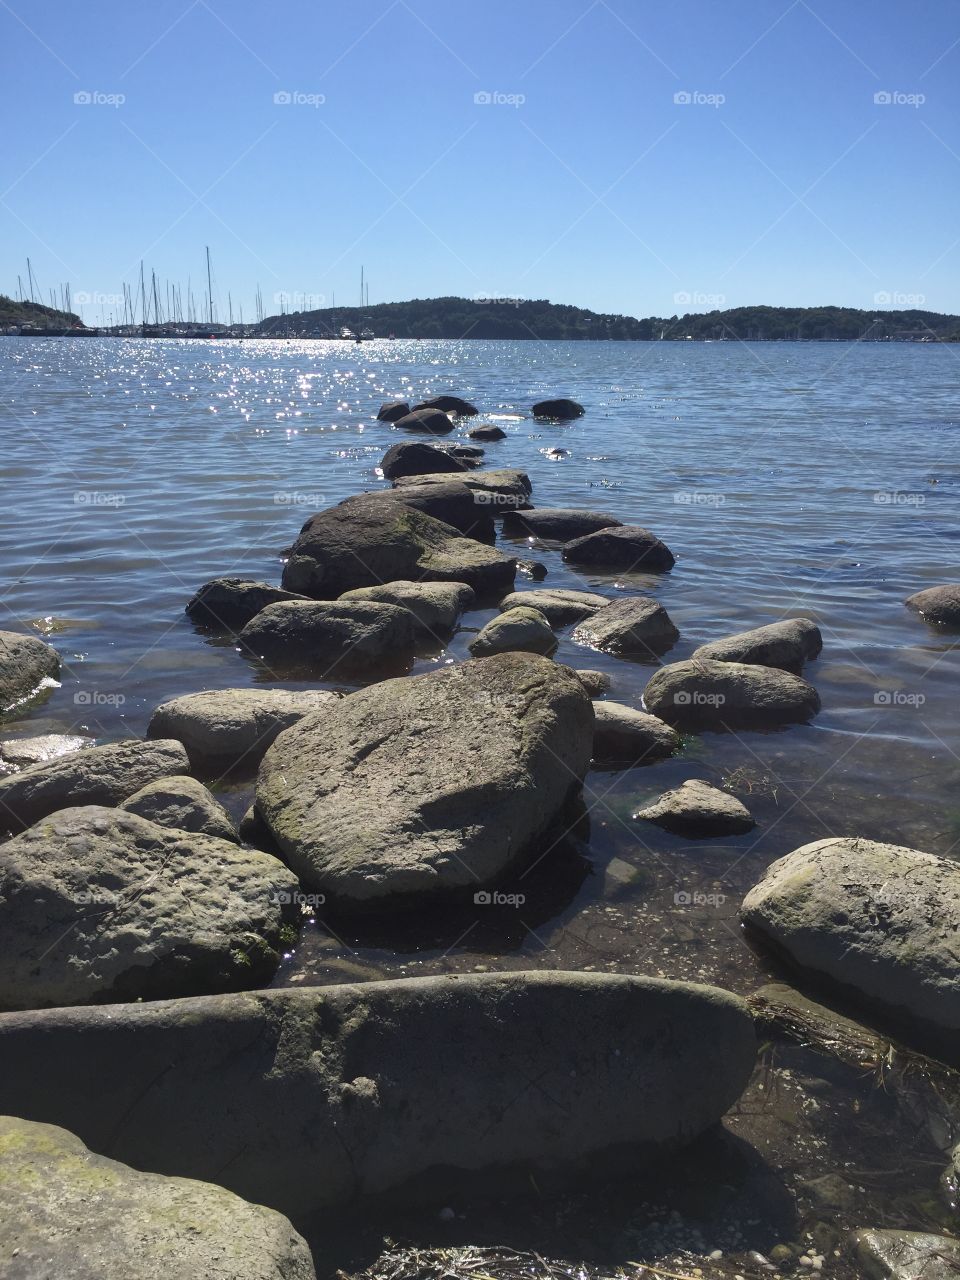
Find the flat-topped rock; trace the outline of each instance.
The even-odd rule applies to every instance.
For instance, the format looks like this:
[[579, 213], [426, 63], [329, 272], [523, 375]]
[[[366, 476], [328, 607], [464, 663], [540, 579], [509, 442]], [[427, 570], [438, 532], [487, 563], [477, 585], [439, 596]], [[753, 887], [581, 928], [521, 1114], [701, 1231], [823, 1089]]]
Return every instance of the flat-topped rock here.
[[595, 720], [593, 742], [593, 757], [596, 764], [642, 765], [654, 763], [673, 754], [680, 747], [680, 738], [674, 729], [655, 716], [621, 703], [605, 700], [594, 704]]
[[503, 531], [505, 536], [525, 536], [565, 542], [577, 539], [603, 529], [622, 526], [622, 521], [610, 515], [583, 509], [537, 508], [532, 510], [505, 513]]
[[309, 1248], [285, 1217], [270, 1209], [248, 1203], [218, 1185], [142, 1172], [92, 1152], [66, 1129], [0, 1115], [0, 1218], [2, 1222], [2, 1264], [6, 1280], [133, 1280], [199, 1280], [216, 1277], [232, 1280], [316, 1280]]
[[394, 426], [399, 429], [434, 435], [440, 435], [448, 433], [453, 430], [453, 422], [450, 416], [439, 409], [427, 408], [412, 409], [407, 415], [394, 419]]
[[[511, 509], [530, 506], [529, 497], [532, 491], [531, 481], [525, 472], [513, 469], [473, 470], [459, 478], [464, 485], [473, 492], [475, 504], [498, 514], [500, 509]], [[393, 482], [396, 489], [402, 495], [412, 486], [438, 485], [449, 481], [446, 475], [422, 475], [418, 477], [404, 476], [397, 477]]]
[[329, 709], [308, 716], [281, 735], [265, 756], [257, 782], [257, 809], [285, 857], [303, 880], [349, 903], [397, 902], [412, 896], [483, 887], [528, 853], [559, 817], [579, 787], [589, 763], [593, 713], [583, 686], [571, 671], [530, 653], [506, 653], [436, 670], [422, 676], [386, 681], [351, 694]]
[[81, 805], [116, 805], [147, 784], [164, 777], [188, 773], [189, 762], [182, 743], [172, 740], [143, 741], [134, 739], [92, 747], [33, 765], [0, 780], [0, 830], [20, 831], [60, 809]]
[[809, 618], [785, 620], [733, 635], [701, 646], [693, 653], [692, 658], [769, 666], [798, 674], [806, 661], [817, 657], [822, 649], [822, 637], [818, 626]]
[[669, 548], [649, 530], [639, 526], [622, 525], [614, 528], [608, 527], [568, 542], [563, 546], [562, 555], [565, 561], [582, 566], [611, 569], [627, 572], [662, 572], [673, 567], [676, 559]]
[[520, 606], [537, 609], [547, 618], [551, 625], [557, 627], [566, 625], [596, 613], [600, 609], [605, 608], [610, 602], [608, 598], [596, 593], [558, 588], [540, 588], [527, 591], [514, 592], [503, 598], [500, 603], [501, 612]]
[[[624, 975], [541, 971], [441, 976], [205, 997], [174, 1002], [13, 1014], [0, 1019], [5, 1105], [22, 1115], [72, 1127], [87, 1144], [139, 1168], [217, 1181], [246, 1198], [295, 1215], [398, 1187], [429, 1170], [443, 1169], [446, 1181], [485, 1172], [501, 1193], [507, 1170], [524, 1177], [599, 1174], [607, 1157], [630, 1150], [632, 1169], [651, 1168], [719, 1121], [739, 1097], [753, 1070], [756, 1048], [753, 1021], [743, 1001], [717, 988]], [[469, 1089], [464, 1087], [463, 1063], [470, 1063]]]
[[960, 1270], [960, 1242], [956, 1238], [921, 1232], [874, 1229], [863, 1229], [854, 1234], [857, 1259], [869, 1280], [955, 1280]]
[[677, 788], [663, 794], [652, 804], [635, 812], [633, 818], [649, 821], [673, 833], [692, 838], [702, 838], [743, 833], [755, 827], [755, 821], [747, 808], [734, 796], [700, 780], [692, 779], [683, 783]]
[[916, 611], [928, 622], [935, 625], [955, 627], [960, 625], [960, 584], [947, 584], [924, 589], [908, 597], [904, 604]]
[[192, 768], [205, 776], [216, 775], [225, 770], [253, 771], [279, 733], [309, 712], [317, 710], [336, 700], [340, 694], [324, 690], [299, 691], [256, 687], [208, 690], [169, 700], [156, 708], [148, 726], [147, 737], [177, 739], [185, 747]]
[[238, 843], [237, 830], [226, 811], [215, 797], [202, 783], [187, 775], [175, 775], [152, 782], [124, 800], [119, 807], [164, 827], [187, 832], [194, 832]]
[[0, 932], [5, 944], [0, 959], [0, 1009], [16, 1009], [167, 997], [241, 989], [269, 981], [277, 968], [284, 902], [293, 902], [297, 879], [277, 858], [211, 836], [168, 829], [122, 809], [88, 806], [59, 810], [0, 847]]
[[656, 715], [681, 729], [695, 731], [706, 728], [722, 730], [759, 729], [806, 722], [820, 710], [818, 691], [800, 677], [772, 667], [698, 659], [670, 664], [657, 671], [646, 686], [643, 696], [645, 706]]
[[558, 642], [545, 615], [537, 609], [520, 605], [507, 610], [491, 620], [483, 627], [468, 647], [474, 658], [512, 651], [524, 651], [550, 656], [557, 650]]
[[194, 623], [219, 630], [238, 630], [268, 604], [306, 598], [269, 584], [234, 577], [214, 579], [202, 586], [188, 602], [184, 610]]
[[649, 596], [621, 597], [607, 602], [603, 608], [592, 612], [583, 619], [571, 635], [574, 643], [619, 657], [646, 660], [659, 656], [671, 648], [679, 637], [679, 632], [666, 610], [659, 602]]
[[0, 743], [0, 762], [15, 769], [21, 769], [34, 764], [43, 763], [94, 745], [96, 740], [85, 735], [65, 734], [47, 734], [34, 737], [10, 739]]
[[365, 493], [346, 500], [344, 506], [373, 502], [399, 504], [421, 512], [452, 527], [461, 533], [491, 544], [495, 540], [496, 528], [490, 508], [476, 503], [474, 491], [464, 483], [460, 474], [455, 476], [442, 474], [435, 477], [409, 477], [402, 481], [403, 487]]
[[554, 398], [541, 401], [533, 405], [532, 412], [535, 417], [555, 418], [567, 420], [582, 416], [585, 412], [584, 407], [574, 400], [567, 398]]
[[449, 394], [442, 394], [427, 399], [416, 405], [414, 409], [436, 409], [448, 413], [452, 413], [458, 416], [475, 416], [479, 414], [477, 407], [470, 402], [458, 396]]
[[45, 681], [55, 680], [60, 673], [60, 658], [55, 649], [37, 637], [16, 632], [0, 631], [0, 713], [11, 711], [20, 703], [25, 701], [38, 691]]
[[391, 446], [380, 461], [380, 469], [385, 479], [394, 479], [400, 476], [451, 473], [458, 473], [478, 464], [478, 460], [459, 456], [448, 450], [420, 441], [404, 441]]
[[461, 614], [474, 604], [475, 594], [472, 588], [463, 583], [395, 581], [382, 585], [357, 589], [344, 593], [340, 600], [358, 600], [389, 604], [406, 610], [412, 617], [419, 634], [419, 640], [442, 642], [456, 626]]
[[320, 678], [333, 679], [376, 671], [408, 669], [412, 665], [417, 641], [417, 633], [410, 612], [387, 603], [343, 599], [335, 601], [307, 601], [274, 604], [264, 609], [241, 630], [238, 640], [242, 649], [275, 669], [305, 667], [317, 672]]

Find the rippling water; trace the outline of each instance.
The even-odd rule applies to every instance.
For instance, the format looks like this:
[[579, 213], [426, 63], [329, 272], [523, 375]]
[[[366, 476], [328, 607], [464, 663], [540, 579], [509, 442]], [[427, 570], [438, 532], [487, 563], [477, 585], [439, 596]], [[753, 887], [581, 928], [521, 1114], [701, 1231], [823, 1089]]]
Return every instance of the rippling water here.
[[[743, 890], [771, 859], [822, 835], [856, 833], [950, 854], [960, 833], [955, 725], [959, 650], [902, 606], [906, 594], [958, 576], [957, 396], [960, 350], [939, 346], [816, 344], [634, 344], [384, 341], [366, 343], [0, 339], [0, 393], [6, 484], [2, 544], [4, 627], [43, 625], [66, 659], [63, 686], [7, 732], [88, 731], [102, 741], [143, 731], [157, 702], [202, 688], [251, 684], [258, 674], [230, 643], [196, 633], [182, 609], [197, 585], [220, 574], [278, 579], [282, 553], [312, 510], [382, 483], [375, 465], [400, 433], [374, 419], [380, 401], [455, 391], [475, 401], [509, 436], [487, 447], [487, 463], [528, 470], [536, 504], [588, 506], [653, 528], [678, 555], [672, 574], [628, 579], [571, 572], [553, 551], [535, 553], [549, 565], [548, 585], [654, 591], [683, 632], [668, 660], [683, 658], [708, 639], [791, 615], [811, 615], [824, 630], [824, 653], [806, 672], [822, 693], [823, 711], [812, 725], [779, 733], [700, 736], [677, 759], [649, 768], [589, 776], [590, 827], [578, 843], [510, 888], [526, 895], [525, 907], [450, 914], [379, 936], [343, 922], [318, 921], [281, 974], [280, 982], [484, 966], [574, 966], [703, 977], [750, 990], [764, 969], [738, 936], [734, 915]], [[686, 842], [628, 818], [639, 803], [690, 776], [728, 782], [754, 810], [758, 830], [724, 842]], [[563, 640], [559, 659], [610, 671], [617, 699], [637, 703], [651, 668], [601, 657]], [[586, 405], [587, 416], [570, 425], [541, 425], [528, 415], [535, 399], [570, 394]], [[488, 612], [470, 613], [442, 661], [460, 657]], [[676, 895], [712, 894], [712, 905], [685, 905]], [[235, 812], [246, 806], [248, 793], [225, 794]]]

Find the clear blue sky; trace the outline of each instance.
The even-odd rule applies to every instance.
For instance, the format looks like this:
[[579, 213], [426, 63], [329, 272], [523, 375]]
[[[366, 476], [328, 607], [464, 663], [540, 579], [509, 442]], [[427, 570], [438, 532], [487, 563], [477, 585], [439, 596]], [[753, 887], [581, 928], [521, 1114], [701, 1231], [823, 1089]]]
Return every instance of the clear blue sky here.
[[[313, 305], [358, 301], [361, 264], [370, 278], [370, 302], [450, 294], [542, 298], [639, 316], [749, 304], [907, 305], [960, 312], [960, 9], [954, 0], [827, 4], [825, 0], [693, 0], [657, 5], [626, 0], [377, 0], [333, 4], [326, 0], [92, 0], [0, 0], [0, 55], [5, 107], [0, 184], [0, 291], [12, 293], [29, 254], [43, 291], [69, 280], [74, 293], [111, 296], [146, 267], [201, 292], [205, 244], [212, 248], [219, 318], [225, 318], [228, 288], [249, 318], [258, 282], [270, 313], [277, 293], [306, 294]], [[100, 305], [84, 310], [89, 323], [100, 321]]]

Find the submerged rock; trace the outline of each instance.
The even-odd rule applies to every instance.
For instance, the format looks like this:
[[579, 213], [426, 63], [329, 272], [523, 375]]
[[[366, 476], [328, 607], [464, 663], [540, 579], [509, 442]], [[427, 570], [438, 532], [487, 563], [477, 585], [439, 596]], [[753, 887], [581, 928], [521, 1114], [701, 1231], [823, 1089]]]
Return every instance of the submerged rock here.
[[16, 632], [0, 631], [0, 713], [12, 710], [19, 703], [26, 700], [39, 689], [44, 680], [55, 680], [60, 670], [60, 658], [55, 649], [37, 637]]
[[238, 630], [268, 604], [306, 598], [269, 584], [237, 578], [221, 578], [212, 580], [200, 588], [186, 605], [185, 611], [194, 623], [223, 630]]
[[588, 768], [593, 714], [583, 686], [570, 670], [528, 653], [510, 653], [444, 668], [422, 676], [387, 681], [352, 694], [328, 710], [306, 717], [279, 737], [263, 760], [257, 785], [257, 808], [285, 857], [304, 880], [349, 902], [398, 901], [410, 896], [481, 887], [529, 852], [561, 815]]
[[463, 583], [395, 581], [383, 585], [356, 589], [345, 593], [340, 600], [355, 600], [385, 603], [404, 609], [412, 616], [420, 642], [433, 640], [439, 643], [453, 631], [462, 613], [474, 604], [475, 594], [472, 588]]
[[755, 827], [755, 821], [747, 808], [734, 796], [700, 780], [690, 779], [677, 788], [663, 794], [652, 804], [636, 812], [634, 818], [652, 822], [670, 832], [687, 837], [698, 838], [743, 833]]
[[416, 632], [410, 612], [389, 604], [343, 599], [335, 601], [310, 601], [274, 604], [261, 611], [239, 634], [240, 645], [248, 653], [274, 667], [308, 667], [321, 673], [321, 678], [330, 679], [387, 668], [402, 669], [412, 665], [416, 644]]
[[858, 1260], [871, 1280], [955, 1280], [960, 1270], [960, 1242], [956, 1238], [920, 1232], [875, 1229], [856, 1232], [854, 1238]]
[[534, 608], [543, 614], [554, 627], [563, 626], [596, 613], [600, 609], [605, 608], [610, 602], [607, 597], [594, 593], [558, 588], [542, 588], [528, 591], [510, 593], [500, 603], [501, 612], [520, 606]]
[[339, 693], [322, 690], [299, 691], [262, 688], [235, 688], [205, 691], [180, 697], [161, 704], [154, 712], [147, 730], [148, 738], [176, 738], [185, 747], [192, 768], [206, 776], [227, 770], [254, 770], [278, 734], [309, 712], [317, 710], [338, 699]]
[[446, 394], [442, 394], [426, 400], [415, 406], [415, 410], [424, 409], [436, 409], [448, 413], [452, 413], [458, 416], [477, 416], [479, 411], [473, 404], [458, 396]]
[[535, 417], [544, 417], [564, 419], [568, 420], [581, 416], [585, 413], [584, 407], [574, 400], [567, 398], [556, 398], [542, 401], [533, 405], [532, 412]]
[[667, 651], [679, 637], [679, 632], [663, 606], [652, 597], [638, 596], [606, 601], [605, 607], [589, 614], [573, 632], [571, 638], [574, 643], [625, 658], [651, 659]]
[[618, 764], [638, 765], [654, 763], [673, 754], [680, 746], [680, 737], [671, 727], [655, 716], [617, 702], [604, 701], [594, 703], [595, 721], [593, 744], [594, 763], [603, 765]]
[[908, 607], [920, 613], [924, 620], [934, 625], [951, 626], [960, 626], [960, 584], [948, 584], [925, 589], [909, 597], [905, 602]]
[[189, 771], [189, 762], [182, 743], [171, 740], [141, 741], [127, 740], [86, 749], [30, 766], [0, 781], [0, 830], [22, 830], [57, 810], [80, 805], [116, 805], [150, 782]]
[[609, 515], [582, 509], [538, 508], [527, 511], [505, 513], [503, 531], [505, 536], [526, 536], [566, 542], [609, 528], [622, 526], [622, 521]]
[[958, 1057], [956, 1034], [960, 1029], [960, 949], [960, 863], [903, 847], [861, 839], [835, 838], [807, 844], [773, 863], [742, 903], [742, 919], [810, 977], [816, 976], [855, 992], [860, 999], [911, 1024], [920, 1023], [954, 1038], [953, 1056]]
[[705, 728], [725, 730], [768, 728], [808, 721], [820, 710], [820, 700], [816, 690], [802, 678], [775, 668], [740, 663], [705, 660], [689, 660], [664, 666], [648, 681], [642, 699], [649, 710], [679, 728], [694, 731]]
[[0, 1115], [0, 1211], [4, 1275], [10, 1280], [39, 1280], [43, 1277], [76, 1280], [196, 1280], [217, 1276], [229, 1280], [316, 1280], [309, 1248], [283, 1215], [262, 1206], [247, 1203], [222, 1187], [202, 1182], [141, 1172], [93, 1152], [66, 1129]]
[[195, 832], [234, 842], [238, 841], [237, 830], [225, 809], [202, 783], [187, 775], [167, 777], [149, 784], [123, 801], [119, 807], [164, 827], [187, 832]]
[[477, 460], [459, 457], [451, 451], [419, 441], [405, 441], [394, 445], [385, 453], [380, 463], [380, 469], [385, 479], [392, 480], [401, 476], [449, 473], [459, 473], [478, 464]]
[[446, 434], [453, 430], [453, 423], [451, 417], [439, 409], [425, 408], [411, 410], [408, 414], [394, 420], [396, 428], [430, 434]]
[[469, 645], [469, 649], [474, 658], [512, 651], [524, 651], [550, 656], [557, 650], [558, 643], [547, 618], [539, 610], [525, 606], [517, 606], [507, 610], [488, 622]]
[[401, 401], [383, 402], [377, 414], [377, 420], [382, 421], [394, 422], [408, 415], [412, 409], [408, 402]]
[[0, 1007], [7, 1009], [158, 998], [240, 989], [269, 981], [278, 966], [283, 902], [292, 902], [298, 883], [279, 859], [210, 836], [171, 830], [121, 809], [87, 806], [63, 810], [41, 821], [0, 848], [0, 934], [5, 939], [0, 961]]
[[769, 666], [798, 674], [807, 660], [816, 658], [822, 650], [822, 636], [816, 624], [806, 617], [781, 621], [727, 637], [701, 646], [692, 655], [692, 660], [703, 659]]
[[81, 735], [65, 734], [49, 734], [40, 736], [7, 740], [0, 743], [0, 762], [18, 769], [39, 763], [43, 763], [96, 744], [95, 739]]
[[639, 526], [623, 525], [616, 527], [608, 527], [568, 542], [563, 546], [562, 555], [565, 561], [580, 565], [614, 569], [626, 572], [661, 572], [673, 567], [675, 558], [669, 548], [649, 530]]
[[492, 425], [480, 425], [472, 429], [468, 432], [468, 436], [472, 439], [488, 442], [496, 442], [507, 438], [507, 433], [500, 426]]
[[[602, 1173], [629, 1149], [632, 1169], [648, 1167], [715, 1124], [740, 1096], [754, 1068], [756, 1034], [743, 1001], [717, 988], [624, 975], [539, 971], [408, 979], [208, 997], [166, 1003], [11, 1014], [0, 1020], [5, 1105], [23, 1115], [73, 1127], [87, 1143], [143, 1169], [217, 1180], [245, 1197], [295, 1215], [400, 1186], [431, 1170], [442, 1169], [445, 1187], [458, 1177], [486, 1171], [500, 1195], [508, 1172], [542, 1183], [544, 1175]], [[470, 1063], [469, 1089], [464, 1087], [462, 1064]]]

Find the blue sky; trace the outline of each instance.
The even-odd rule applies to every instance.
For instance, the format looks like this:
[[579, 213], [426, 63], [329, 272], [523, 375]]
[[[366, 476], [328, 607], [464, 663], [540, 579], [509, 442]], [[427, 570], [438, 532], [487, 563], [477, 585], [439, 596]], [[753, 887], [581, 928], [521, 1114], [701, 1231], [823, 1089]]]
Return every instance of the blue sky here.
[[283, 293], [312, 306], [358, 302], [361, 265], [369, 277], [371, 302], [448, 294], [543, 298], [640, 316], [750, 304], [896, 306], [960, 312], [960, 8], [950, 0], [825, 5], [824, 0], [687, 0], [665, 6], [619, 0], [393, 0], [332, 4], [327, 0], [156, 0], [151, 3], [0, 0], [0, 51], [6, 106], [0, 178], [0, 291], [14, 293], [29, 254], [43, 293], [68, 280], [91, 324], [118, 309], [112, 300], [140, 267], [202, 293], [205, 244], [212, 252], [219, 318], [226, 319], [227, 292], [249, 318], [258, 283], [269, 314]]

